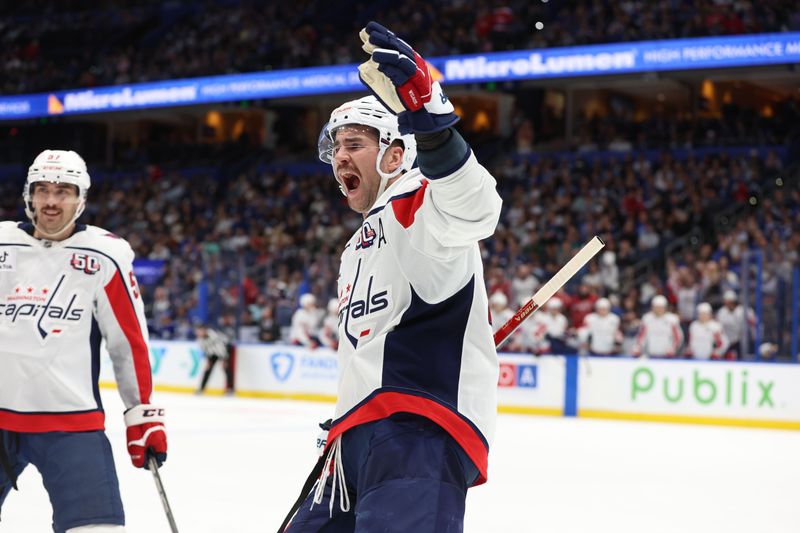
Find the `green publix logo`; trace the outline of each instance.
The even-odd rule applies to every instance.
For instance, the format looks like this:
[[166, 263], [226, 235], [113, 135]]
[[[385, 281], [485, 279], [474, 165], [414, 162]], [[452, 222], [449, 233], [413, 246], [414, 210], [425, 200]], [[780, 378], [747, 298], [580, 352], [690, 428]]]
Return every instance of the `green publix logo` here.
[[647, 395], [661, 395], [668, 403], [696, 403], [702, 405], [710, 405], [716, 403], [717, 405], [768, 408], [775, 408], [772, 396], [774, 381], [751, 381], [746, 370], [736, 371], [728, 369], [722, 377], [703, 377], [698, 370], [693, 370], [691, 378], [680, 376], [671, 376], [657, 377], [654, 371], [645, 367], [639, 367], [633, 373], [631, 379], [631, 400], [635, 402]]

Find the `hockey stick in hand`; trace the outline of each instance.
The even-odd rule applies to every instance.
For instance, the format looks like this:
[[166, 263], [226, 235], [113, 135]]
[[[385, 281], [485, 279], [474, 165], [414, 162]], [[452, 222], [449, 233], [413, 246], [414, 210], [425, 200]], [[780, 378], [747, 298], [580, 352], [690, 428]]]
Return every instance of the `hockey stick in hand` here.
[[158, 470], [159, 469], [157, 460], [153, 455], [149, 455], [148, 462], [149, 469], [153, 475], [155, 483], [165, 511], [170, 527], [172, 533], [178, 533], [177, 526], [169, 503]]
[[546, 283], [512, 317], [495, 332], [494, 337], [495, 344], [498, 349], [521, 324], [524, 320], [541, 307], [598, 253], [605, 245], [599, 237], [595, 236], [586, 244]]

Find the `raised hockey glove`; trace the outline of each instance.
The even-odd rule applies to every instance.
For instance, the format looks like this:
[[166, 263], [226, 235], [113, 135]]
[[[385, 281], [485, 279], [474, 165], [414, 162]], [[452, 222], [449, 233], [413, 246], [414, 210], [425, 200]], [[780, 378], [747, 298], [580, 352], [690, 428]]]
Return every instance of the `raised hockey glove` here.
[[164, 424], [164, 409], [148, 404], [140, 404], [126, 411], [124, 416], [127, 429], [126, 433], [128, 450], [134, 467], [149, 469], [147, 458], [151, 456], [155, 457], [159, 467], [167, 458], [167, 439]]
[[459, 119], [452, 104], [443, 92], [439, 83], [432, 80], [427, 62], [405, 42], [388, 29], [375, 22], [369, 22], [359, 35], [363, 42], [362, 49], [370, 55], [370, 59], [359, 66], [360, 79], [388, 109], [398, 116], [399, 130], [401, 134], [416, 133], [434, 133], [445, 129], [455, 124]]

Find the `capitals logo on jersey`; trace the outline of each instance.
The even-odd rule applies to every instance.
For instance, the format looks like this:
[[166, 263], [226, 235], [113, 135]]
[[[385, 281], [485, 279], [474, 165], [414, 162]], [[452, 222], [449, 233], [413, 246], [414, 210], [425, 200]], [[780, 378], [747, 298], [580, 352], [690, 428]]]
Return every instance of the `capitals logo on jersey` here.
[[382, 221], [379, 217], [378, 222], [378, 230], [377, 232], [369, 222], [365, 221], [362, 225], [358, 240], [355, 246], [355, 250], [370, 248], [377, 240], [378, 248], [380, 248], [382, 243], [385, 244], [386, 240], [383, 229]]
[[[358, 274], [351, 284], [348, 284], [339, 298], [339, 323], [344, 322], [344, 328], [346, 336], [355, 347], [359, 339], [371, 336], [374, 332], [376, 324], [373, 319], [392, 310], [391, 286], [379, 287], [374, 287], [374, 277], [370, 276], [366, 281], [359, 279]], [[360, 288], [364, 281], [366, 285], [366, 294], [355, 295], [356, 288]], [[351, 325], [355, 335], [351, 333]]]
[[37, 332], [43, 342], [52, 334], [57, 335], [63, 332], [64, 326], [72, 322], [80, 322], [86, 310], [76, 305], [77, 294], [61, 295], [61, 288], [66, 276], [62, 274], [52, 291], [47, 287], [39, 288], [28, 286], [16, 287], [13, 293], [5, 296], [0, 303], [0, 321], [16, 324], [18, 320], [35, 320]]
[[364, 248], [368, 248], [372, 246], [374, 242], [377, 234], [369, 222], [364, 222], [362, 226], [361, 231], [358, 242], [356, 244], [355, 249], [358, 250]]

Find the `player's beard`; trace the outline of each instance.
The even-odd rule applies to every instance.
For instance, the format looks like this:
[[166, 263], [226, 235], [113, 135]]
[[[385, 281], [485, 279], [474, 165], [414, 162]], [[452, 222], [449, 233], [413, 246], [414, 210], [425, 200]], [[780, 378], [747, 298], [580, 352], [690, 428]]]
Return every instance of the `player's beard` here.
[[78, 201], [73, 204], [61, 207], [45, 206], [36, 209], [35, 226], [38, 231], [46, 238], [63, 237], [63, 233], [71, 227], [73, 223], [73, 219], [78, 207]]

